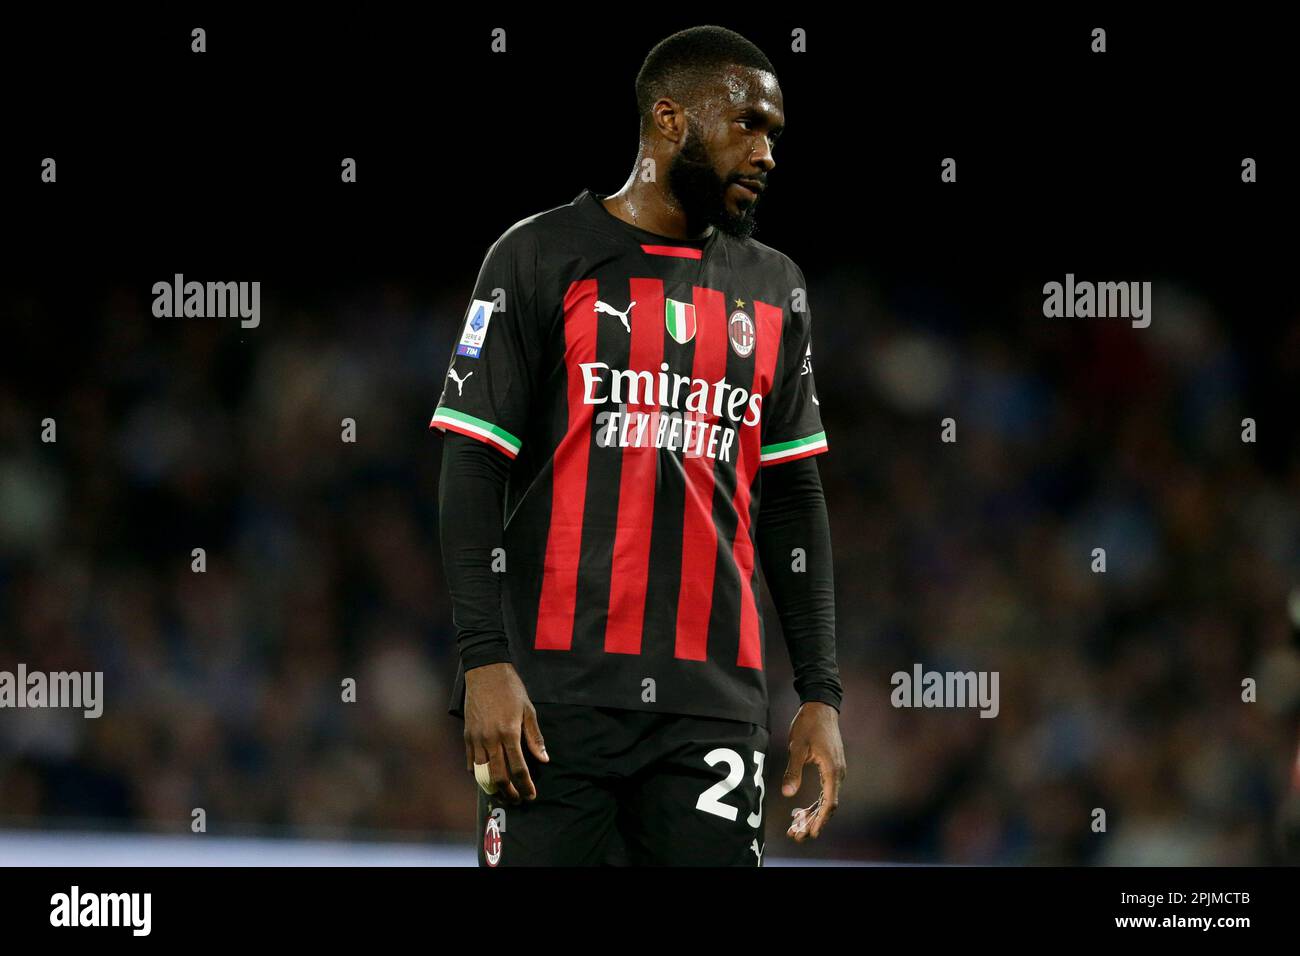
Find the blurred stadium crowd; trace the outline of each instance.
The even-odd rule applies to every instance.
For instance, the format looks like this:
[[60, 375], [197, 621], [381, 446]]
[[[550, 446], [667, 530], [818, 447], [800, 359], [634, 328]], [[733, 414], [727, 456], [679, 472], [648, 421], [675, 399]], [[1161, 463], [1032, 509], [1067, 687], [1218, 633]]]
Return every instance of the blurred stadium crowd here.
[[[1285, 383], [1300, 380], [1300, 320], [1277, 315], [1274, 335], [1241, 342], [1209, 301], [1176, 284], [1156, 288], [1163, 308], [1145, 331], [1115, 319], [1046, 320], [1037, 285], [1018, 285], [993, 320], [935, 288], [888, 285], [847, 270], [810, 277], [816, 378], [831, 451], [819, 459], [834, 532], [848, 777], [838, 813], [822, 841], [796, 849], [781, 836], [792, 804], [769, 785], [768, 833], [772, 854], [965, 863], [1229, 864], [1268, 862], [1293, 750], [1297, 668], [1289, 653], [1285, 601], [1300, 562], [1300, 460], [1294, 440], [1279, 450]], [[472, 839], [475, 806], [458, 723], [445, 713], [454, 666], [454, 634], [441, 574], [435, 497], [441, 437], [427, 429], [464, 304], [459, 292], [377, 282], [343, 297], [265, 292], [262, 327], [244, 331], [236, 320], [152, 318], [145, 284], [102, 291], [74, 334], [33, 295], [9, 299], [0, 391], [0, 669], [103, 670], [106, 712], [98, 721], [60, 710], [0, 710], [0, 828], [123, 827], [185, 833], [200, 806], [212, 832]], [[890, 675], [920, 662], [928, 669], [999, 671], [1001, 714], [892, 708]], [[796, 706], [778, 622], [768, 603], [767, 641], [773, 721], [769, 782], [785, 769], [784, 734]], [[1240, 441], [1244, 416], [1260, 419], [1259, 445]], [[1259, 703], [1241, 702], [1244, 677], [1259, 681]], [[958, 442], [940, 442], [941, 418], [956, 420]], [[207, 573], [191, 572], [192, 549], [206, 549]], [[1107, 573], [1090, 571], [1095, 547], [1106, 548]], [[340, 701], [345, 677], [357, 679], [357, 702]], [[40, 441], [44, 418], [55, 419], [57, 443]], [[341, 441], [343, 418], [356, 420], [356, 443]], [[1106, 810], [1106, 833], [1092, 832], [1094, 807]], [[809, 768], [800, 806], [816, 796]]]

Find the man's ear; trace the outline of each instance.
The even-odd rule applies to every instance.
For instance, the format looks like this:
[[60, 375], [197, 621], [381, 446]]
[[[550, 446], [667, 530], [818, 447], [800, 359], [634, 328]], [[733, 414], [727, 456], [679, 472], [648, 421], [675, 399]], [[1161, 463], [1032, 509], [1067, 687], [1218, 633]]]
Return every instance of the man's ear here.
[[676, 101], [668, 97], [662, 97], [652, 106], [652, 115], [653, 125], [665, 139], [674, 144], [679, 145], [685, 137], [687, 129], [687, 120], [684, 107]]

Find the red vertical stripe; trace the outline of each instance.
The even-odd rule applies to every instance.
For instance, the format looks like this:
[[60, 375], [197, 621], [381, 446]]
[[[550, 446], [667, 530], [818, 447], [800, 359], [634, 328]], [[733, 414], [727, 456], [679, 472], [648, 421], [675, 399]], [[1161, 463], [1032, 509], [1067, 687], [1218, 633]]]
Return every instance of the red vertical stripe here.
[[597, 281], [590, 279], [571, 283], [564, 300], [565, 362], [567, 370], [567, 428], [553, 456], [552, 507], [544, 561], [535, 645], [539, 649], [568, 650], [572, 643], [593, 411], [596, 406], [584, 404], [582, 371], [578, 363], [596, 361], [597, 314], [594, 310], [597, 293]]
[[[760, 463], [762, 419], [752, 427], [741, 427], [737, 442], [736, 487], [733, 504], [739, 520], [733, 547], [733, 557], [740, 575], [740, 629], [737, 665], [759, 669], [763, 666], [757, 607], [751, 585], [755, 565], [753, 544], [750, 534], [751, 486]], [[773, 383], [782, 329], [782, 309], [754, 301], [757, 341], [751, 394], [763, 394], [763, 415], [767, 414], [767, 401]]]
[[[639, 395], [640, 403], [633, 404], [624, 393], [625, 405], [609, 409], [633, 414], [626, 443], [622, 451], [618, 512], [611, 571], [611, 581], [604, 649], [611, 653], [640, 654], [641, 648], [655, 501], [659, 452], [653, 443], [659, 423], [657, 389], [665, 337], [663, 281], [657, 279], [630, 279], [629, 298], [636, 303], [630, 316], [631, 336], [628, 370], [651, 373], [651, 385]], [[646, 430], [638, 432], [642, 422]]]
[[[705, 454], [689, 455], [683, 453], [681, 460], [686, 476], [681, 569], [676, 625], [675, 658], [702, 661], [707, 659], [707, 638], [717, 557], [717, 528], [713, 518], [714, 460]], [[695, 288], [694, 295], [697, 323], [692, 377], [712, 383], [725, 376], [727, 359], [727, 318], [723, 294], [718, 290]], [[702, 423], [727, 422], [727, 418], [712, 416], [710, 407], [705, 413], [690, 416]], [[699, 434], [693, 433], [690, 447], [699, 447]]]

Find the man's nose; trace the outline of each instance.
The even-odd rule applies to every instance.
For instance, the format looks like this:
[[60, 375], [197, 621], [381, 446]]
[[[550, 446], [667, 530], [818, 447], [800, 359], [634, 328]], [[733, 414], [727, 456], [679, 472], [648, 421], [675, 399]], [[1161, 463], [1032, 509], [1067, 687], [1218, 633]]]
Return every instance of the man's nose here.
[[765, 174], [770, 172], [775, 166], [770, 143], [767, 137], [763, 136], [759, 145], [751, 152], [750, 162], [761, 169]]

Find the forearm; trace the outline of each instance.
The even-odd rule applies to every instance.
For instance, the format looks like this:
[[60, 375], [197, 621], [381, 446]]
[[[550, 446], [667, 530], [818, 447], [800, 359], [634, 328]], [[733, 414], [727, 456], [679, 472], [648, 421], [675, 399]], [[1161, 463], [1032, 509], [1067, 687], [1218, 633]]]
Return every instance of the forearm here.
[[[757, 535], [757, 544], [764, 574], [773, 597], [791, 659], [795, 688], [802, 702], [819, 701], [840, 709], [842, 689], [835, 653], [835, 618], [832, 549], [827, 508], [815, 457], [810, 457], [774, 465], [764, 469]], [[795, 548], [803, 549], [803, 559], [797, 562]]]
[[464, 670], [493, 663], [511, 661], [502, 618], [500, 575], [493, 570], [494, 551], [503, 546], [504, 498], [510, 463], [500, 452], [473, 438], [449, 431], [445, 433], [439, 487], [439, 529], [444, 568], [457, 635], [457, 647]]

